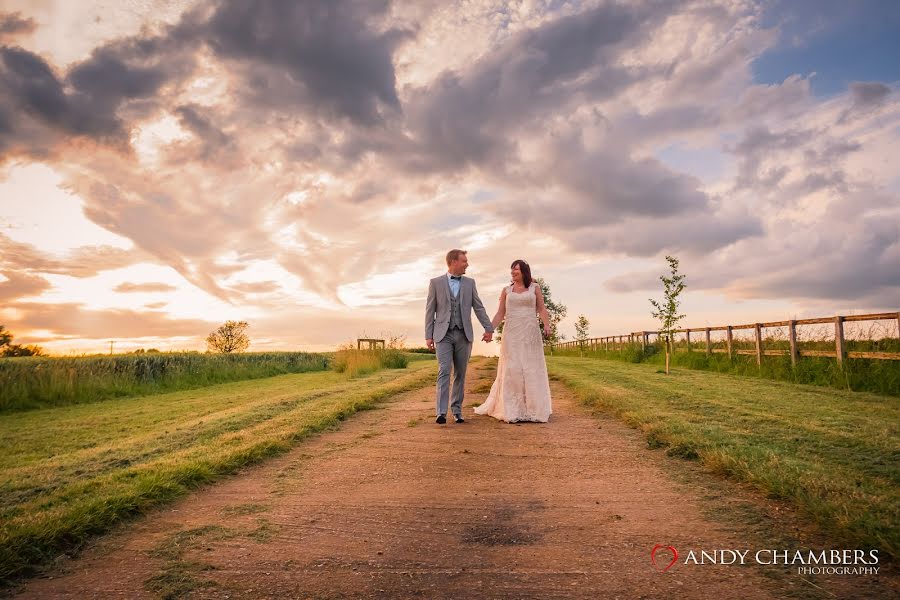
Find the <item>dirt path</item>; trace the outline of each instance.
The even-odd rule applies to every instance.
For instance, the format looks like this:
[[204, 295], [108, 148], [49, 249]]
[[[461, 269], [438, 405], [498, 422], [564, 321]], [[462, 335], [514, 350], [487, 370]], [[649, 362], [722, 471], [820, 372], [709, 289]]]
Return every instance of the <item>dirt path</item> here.
[[[740, 527], [703, 517], [701, 492], [670, 477], [671, 459], [648, 450], [639, 434], [613, 419], [588, 415], [565, 389], [553, 382], [554, 414], [550, 423], [511, 425], [472, 415], [471, 404], [482, 398], [494, 371], [481, 361], [472, 363], [465, 424], [434, 425], [432, 388], [409, 392], [375, 410], [357, 415], [339, 429], [309, 440], [294, 451], [202, 491], [102, 538], [75, 560], [60, 565], [51, 578], [34, 579], [21, 588], [19, 598], [132, 598], [187, 595], [199, 598], [479, 597], [545, 598], [780, 598], [791, 592], [808, 593], [808, 586], [795, 576], [771, 579], [759, 567], [675, 565], [663, 574], [650, 563], [650, 550], [657, 542], [678, 548], [737, 549], [749, 547]], [[663, 567], [670, 555], [659, 555]]]

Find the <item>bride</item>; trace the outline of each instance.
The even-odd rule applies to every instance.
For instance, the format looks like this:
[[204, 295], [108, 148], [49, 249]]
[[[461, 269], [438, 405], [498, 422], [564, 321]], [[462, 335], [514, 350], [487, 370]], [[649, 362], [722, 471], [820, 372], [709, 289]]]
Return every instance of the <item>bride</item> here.
[[549, 315], [545, 306], [540, 286], [532, 281], [530, 266], [523, 260], [516, 260], [510, 265], [512, 284], [502, 290], [498, 310], [492, 321], [495, 330], [505, 318], [502, 334], [497, 374], [487, 399], [473, 411], [477, 414], [487, 415], [510, 423], [524, 421], [547, 422], [552, 411], [549, 384], [544, 355], [541, 331], [536, 320], [536, 315], [540, 316], [545, 337], [550, 335]]

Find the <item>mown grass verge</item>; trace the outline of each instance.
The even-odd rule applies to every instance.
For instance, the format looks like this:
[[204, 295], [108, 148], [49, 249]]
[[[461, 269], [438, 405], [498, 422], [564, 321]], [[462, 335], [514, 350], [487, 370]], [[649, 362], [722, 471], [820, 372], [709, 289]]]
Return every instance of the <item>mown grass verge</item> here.
[[285, 451], [310, 434], [330, 428], [357, 411], [370, 409], [386, 397], [431, 383], [435, 378], [436, 362], [417, 361], [404, 372], [382, 371], [368, 377], [350, 380], [335, 372], [309, 373], [219, 385], [202, 389], [142, 397], [124, 403], [115, 400], [3, 415], [0, 420], [0, 581], [25, 575], [64, 552], [76, 551], [87, 539], [136, 514], [178, 498], [190, 490], [232, 473], [244, 466]]
[[[816, 385], [845, 390], [864, 391], [900, 397], [900, 360], [845, 359], [843, 369], [834, 358], [809, 356], [801, 356], [796, 365], [792, 364], [789, 356], [764, 356], [759, 366], [754, 355], [739, 355], [729, 358], [727, 354], [718, 353], [706, 354], [704, 348], [696, 348], [690, 353], [681, 348], [670, 356], [670, 364], [673, 366], [804, 384]], [[581, 357], [657, 365], [662, 368], [665, 364], [665, 353], [658, 345], [652, 344], [643, 349], [638, 343], [630, 343], [617, 350], [588, 350], [581, 352], [577, 349], [555, 349], [554, 356]], [[882, 344], [890, 351], [897, 351], [895, 345]], [[815, 349], [829, 349], [820, 344]]]
[[651, 448], [664, 447], [669, 455], [699, 461], [706, 469], [755, 486], [770, 497], [789, 501], [843, 547], [877, 548], [882, 554], [896, 560], [900, 544], [900, 402], [897, 398], [675, 368], [668, 377], [653, 365], [554, 356], [547, 359], [550, 374], [570, 387], [586, 405], [613, 413], [643, 432]]
[[74, 357], [32, 357], [0, 359], [0, 412], [40, 408], [196, 388], [222, 383], [274, 376], [284, 374], [326, 370], [329, 366], [328, 358], [320, 354], [297, 352], [242, 353], [236, 354], [203, 354], [196, 352]]

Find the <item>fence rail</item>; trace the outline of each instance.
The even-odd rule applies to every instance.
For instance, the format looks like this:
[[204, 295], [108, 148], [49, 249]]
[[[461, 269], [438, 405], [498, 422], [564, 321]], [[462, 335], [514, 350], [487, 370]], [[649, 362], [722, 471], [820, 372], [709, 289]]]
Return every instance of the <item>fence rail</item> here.
[[[705, 354], [718, 353], [727, 353], [731, 358], [735, 355], [755, 355], [760, 365], [763, 356], [790, 356], [793, 364], [802, 356], [833, 357], [841, 366], [846, 358], [858, 358], [884, 360], [900, 360], [900, 352], [858, 351], [847, 351], [843, 324], [849, 322], [895, 320], [898, 326], [898, 336], [900, 336], [900, 312], [802, 319], [750, 324], [678, 329], [674, 333], [685, 333], [687, 343], [687, 351], [692, 351], [690, 333], [705, 333]], [[576, 340], [555, 344], [552, 349], [606, 349], [619, 349], [626, 344], [640, 343], [643, 348], [650, 344], [650, 336], [656, 335], [659, 342], [660, 331], [640, 331], [621, 335]], [[799, 350], [796, 330], [798, 325], [833, 324], [835, 328], [835, 350]], [[790, 349], [783, 350], [763, 348], [762, 329], [784, 327], [788, 328]], [[733, 334], [734, 330], [754, 330], [755, 349], [751, 350], [735, 348]], [[710, 337], [712, 331], [726, 331], [726, 348], [713, 348]]]

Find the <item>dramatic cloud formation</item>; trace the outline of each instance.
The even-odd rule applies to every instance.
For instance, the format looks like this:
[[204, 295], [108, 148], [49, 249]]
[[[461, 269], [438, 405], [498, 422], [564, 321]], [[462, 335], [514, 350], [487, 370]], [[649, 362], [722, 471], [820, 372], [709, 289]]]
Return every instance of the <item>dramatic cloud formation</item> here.
[[[358, 334], [394, 331], [419, 344], [425, 284], [451, 247], [468, 248], [474, 276], [491, 309], [513, 258], [527, 258], [573, 315], [587, 313], [597, 334], [652, 328], [646, 296], [657, 292], [665, 254], [679, 255], [688, 278], [688, 322], [733, 317], [736, 321], [900, 308], [900, 183], [891, 157], [897, 154], [900, 114], [895, 63], [858, 65], [859, 76], [809, 49], [858, 36], [841, 24], [895, 18], [894, 12], [827, 4], [816, 14], [818, 26], [795, 3], [715, 2], [412, 2], [172, 0], [138, 14], [109, 13], [89, 3], [77, 14], [23, 6], [0, 16], [0, 318], [19, 337], [63, 350], [96, 347], [113, 337], [161, 347], [201, 347], [205, 333], [226, 318], [250, 319], [256, 348], [330, 347]], [[58, 176], [58, 197], [34, 194], [34, 164]], [[52, 45], [42, 33], [53, 22], [54, 31], [81, 31], [65, 45]], [[62, 222], [60, 204], [78, 205]]]
[[13, 40], [17, 37], [30, 33], [36, 28], [36, 24], [34, 20], [30, 18], [25, 18], [19, 13], [14, 13], [10, 14], [0, 14], [0, 40], [5, 41], [9, 41]]

